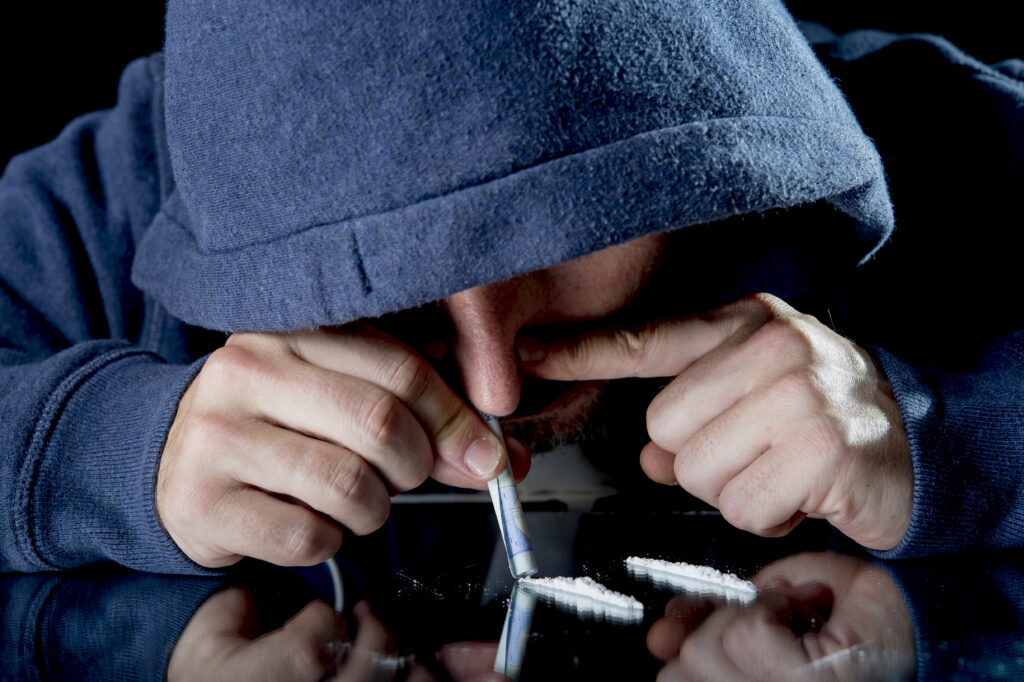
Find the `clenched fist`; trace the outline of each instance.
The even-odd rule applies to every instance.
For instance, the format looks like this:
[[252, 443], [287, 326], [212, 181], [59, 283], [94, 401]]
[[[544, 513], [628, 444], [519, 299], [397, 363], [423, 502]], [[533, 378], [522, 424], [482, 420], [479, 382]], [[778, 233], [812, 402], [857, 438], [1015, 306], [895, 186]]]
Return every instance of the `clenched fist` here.
[[628, 377], [674, 377], [647, 410], [647, 426], [652, 442], [641, 452], [641, 464], [651, 479], [666, 483], [677, 482], [690, 492], [720, 509], [725, 519], [740, 528], [767, 536], [784, 535], [806, 516], [822, 518], [865, 547], [881, 550], [893, 548], [905, 534], [911, 516], [913, 479], [908, 440], [891, 387], [869, 355], [857, 345], [773, 296], [759, 293], [705, 314], [652, 322], [641, 328], [602, 328], [573, 339], [562, 338], [547, 342], [520, 336], [517, 346], [523, 371], [548, 380], [610, 379]]

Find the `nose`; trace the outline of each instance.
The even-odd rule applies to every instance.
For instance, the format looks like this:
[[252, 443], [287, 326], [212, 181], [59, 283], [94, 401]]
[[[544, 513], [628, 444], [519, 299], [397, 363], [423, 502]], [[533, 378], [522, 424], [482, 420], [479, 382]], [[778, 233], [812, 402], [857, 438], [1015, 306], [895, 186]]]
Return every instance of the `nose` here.
[[454, 327], [452, 350], [468, 400], [478, 409], [497, 416], [507, 415], [515, 411], [521, 397], [522, 383], [514, 348], [515, 335], [529, 314], [523, 307], [524, 300], [522, 283], [513, 280], [480, 286], [454, 294], [445, 300], [445, 305]]

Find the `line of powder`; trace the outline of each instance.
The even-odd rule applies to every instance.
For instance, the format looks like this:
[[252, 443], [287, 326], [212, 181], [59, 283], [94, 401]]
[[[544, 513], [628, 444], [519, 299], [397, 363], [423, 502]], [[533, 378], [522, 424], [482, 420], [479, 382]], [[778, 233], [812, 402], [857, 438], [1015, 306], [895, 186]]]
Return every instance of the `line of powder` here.
[[656, 583], [665, 583], [675, 588], [690, 592], [713, 595], [745, 602], [751, 601], [756, 597], [757, 589], [752, 582], [740, 579], [734, 574], [722, 572], [712, 567], [633, 556], [626, 559], [625, 564], [631, 573], [648, 578]]
[[582, 614], [631, 621], [642, 621], [644, 605], [634, 597], [613, 591], [588, 577], [569, 578], [565, 577], [541, 578], [528, 578], [520, 578], [518, 583], [528, 590], [549, 601], [553, 601], [556, 605], [570, 609]]

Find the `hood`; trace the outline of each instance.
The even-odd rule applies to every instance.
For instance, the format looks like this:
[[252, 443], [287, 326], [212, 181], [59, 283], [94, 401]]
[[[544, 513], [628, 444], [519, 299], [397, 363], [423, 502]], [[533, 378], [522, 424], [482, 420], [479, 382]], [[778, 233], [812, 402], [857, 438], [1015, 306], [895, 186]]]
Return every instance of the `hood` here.
[[423, 304], [463, 289], [562, 262], [636, 237], [753, 212], [826, 200], [847, 217], [841, 224], [855, 246], [852, 262], [868, 258], [892, 230], [892, 213], [878, 155], [786, 11], [779, 2], [704, 0], [407, 0], [352, 2], [246, 0], [169, 0], [166, 24], [164, 122], [174, 185], [137, 249], [132, 281], [190, 324], [227, 331], [294, 329], [341, 323]]

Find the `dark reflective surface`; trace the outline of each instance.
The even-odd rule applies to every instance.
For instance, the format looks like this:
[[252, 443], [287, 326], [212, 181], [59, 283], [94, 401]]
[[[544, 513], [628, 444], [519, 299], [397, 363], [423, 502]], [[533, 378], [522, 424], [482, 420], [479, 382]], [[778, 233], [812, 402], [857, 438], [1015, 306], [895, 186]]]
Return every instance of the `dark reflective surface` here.
[[[694, 508], [677, 490], [640, 488], [591, 500], [582, 495], [525, 504], [542, 575], [586, 576], [644, 603], [643, 616], [625, 618], [518, 594], [511, 600], [513, 587], [489, 502], [468, 494], [395, 504], [391, 521], [377, 534], [348, 540], [337, 558], [335, 576], [327, 565], [289, 571], [250, 562], [224, 577], [195, 578], [143, 575], [111, 568], [62, 574], [8, 575], [0, 578], [0, 608], [3, 614], [2, 679], [163, 679], [169, 666], [174, 679], [505, 679], [492, 673], [496, 659], [511, 679], [813, 680], [1024, 679], [1024, 564], [1020, 553], [982, 554], [903, 562], [876, 562], [846, 545], [825, 525], [807, 521], [785, 539], [760, 539], [731, 528], [716, 514]], [[625, 570], [628, 555], [710, 565], [755, 581], [757, 598], [749, 603], [648, 581]]]

